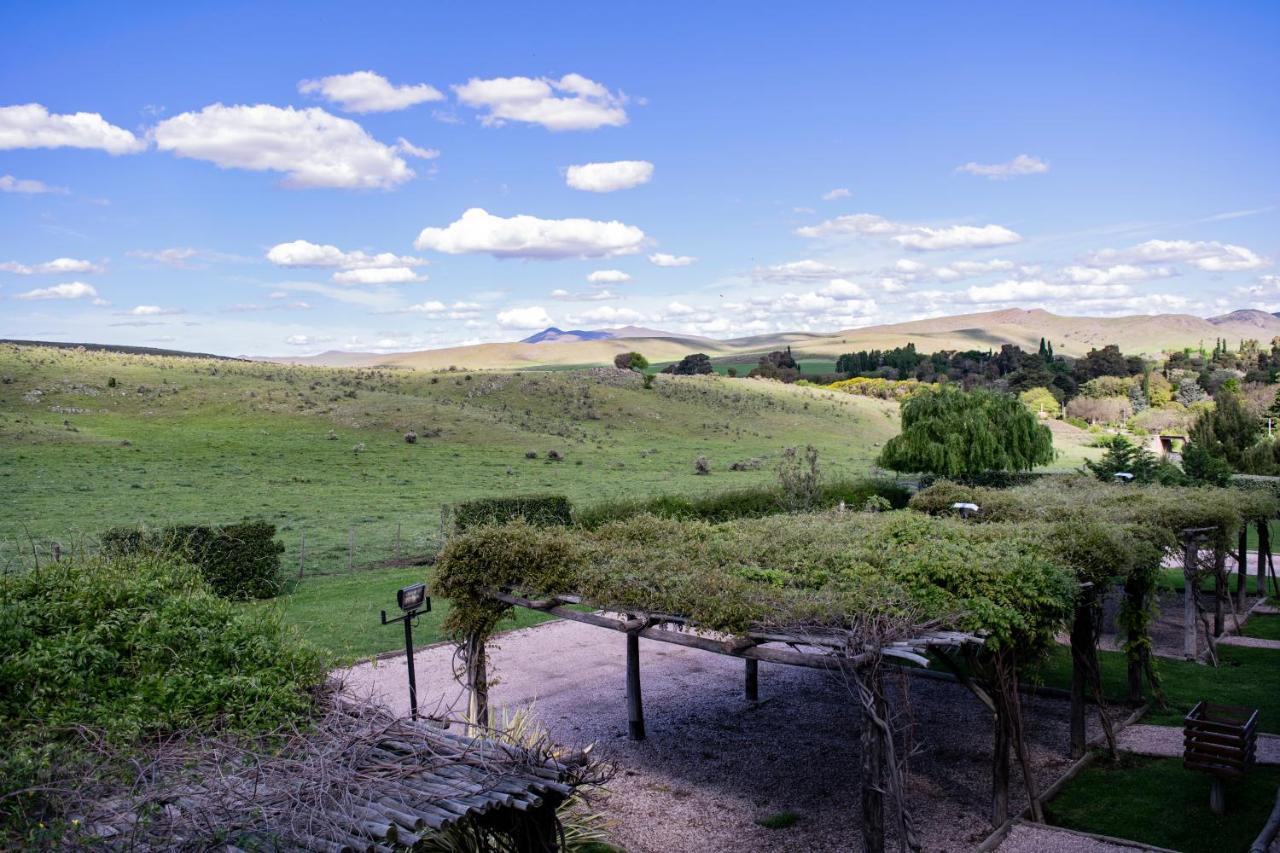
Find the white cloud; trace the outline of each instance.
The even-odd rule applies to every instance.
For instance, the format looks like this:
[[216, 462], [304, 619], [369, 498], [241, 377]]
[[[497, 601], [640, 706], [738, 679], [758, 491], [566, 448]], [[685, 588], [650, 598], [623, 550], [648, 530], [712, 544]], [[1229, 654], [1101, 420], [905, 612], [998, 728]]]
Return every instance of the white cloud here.
[[384, 77], [372, 71], [359, 71], [347, 74], [334, 75], [312, 80], [303, 80], [298, 85], [298, 91], [303, 94], [316, 94], [341, 107], [344, 111], [356, 113], [384, 112], [402, 110], [420, 103], [443, 100], [444, 96], [439, 90], [427, 84], [403, 85], [395, 86]]
[[666, 314], [673, 317], [687, 316], [692, 315], [697, 313], [697, 309], [689, 305], [676, 301], [668, 303], [664, 310]]
[[773, 265], [757, 267], [752, 271], [752, 277], [760, 281], [781, 282], [815, 280], [824, 280], [840, 276], [843, 271], [838, 268], [825, 263], [810, 259], [802, 260]]
[[980, 226], [960, 225], [933, 227], [894, 222], [878, 215], [861, 213], [842, 216], [814, 225], [795, 229], [798, 235], [811, 238], [829, 238], [849, 236], [877, 236], [888, 237], [904, 248], [915, 250], [936, 250], [990, 247], [1020, 242], [1023, 238], [1015, 232], [1002, 226], [992, 224]]
[[378, 285], [395, 284], [426, 281], [427, 277], [416, 273], [413, 269], [406, 267], [380, 267], [378, 268], [359, 268], [341, 271], [334, 273], [332, 279], [335, 283], [342, 284], [369, 285]]
[[855, 299], [866, 295], [864, 288], [854, 282], [841, 278], [831, 279], [826, 287], [819, 291], [820, 295], [840, 301]]
[[644, 315], [632, 309], [609, 306], [603, 306], [580, 313], [569, 318], [571, 324], [576, 325], [587, 323], [618, 324], [625, 324], [638, 322], [644, 319]]
[[968, 301], [978, 303], [994, 303], [1046, 299], [1112, 299], [1131, 295], [1132, 291], [1126, 284], [1054, 284], [1038, 280], [1008, 280], [988, 286], [971, 286], [965, 292]]
[[437, 315], [442, 314], [447, 310], [447, 306], [443, 302], [436, 300], [428, 300], [421, 303], [411, 305], [404, 311], [412, 313], [422, 313], [430, 315]]
[[70, 192], [67, 188], [48, 185], [41, 181], [32, 179], [20, 179], [8, 174], [0, 175], [0, 192], [26, 194], [66, 194]]
[[642, 230], [615, 220], [606, 222], [577, 218], [549, 220], [522, 214], [507, 218], [493, 215], [480, 208], [471, 208], [446, 228], [430, 227], [423, 229], [414, 244], [417, 249], [430, 249], [448, 254], [485, 253], [501, 258], [515, 257], [549, 259], [610, 257], [638, 252], [646, 238]]
[[183, 157], [209, 161], [223, 168], [238, 168], [256, 171], [276, 171], [285, 173], [284, 186], [291, 188], [392, 188], [415, 176], [394, 147], [385, 145], [370, 137], [357, 122], [335, 116], [320, 108], [296, 109], [261, 104], [229, 106], [217, 103], [197, 112], [182, 113], [158, 124], [152, 132], [158, 148]]
[[1088, 260], [1091, 265], [1105, 265], [1115, 263], [1132, 263], [1141, 264], [1165, 262], [1184, 262], [1208, 272], [1223, 272], [1253, 270], [1270, 266], [1270, 261], [1243, 246], [1212, 241], [1163, 240], [1153, 239], [1123, 250], [1107, 249], [1093, 253]]
[[1014, 263], [1007, 260], [993, 259], [988, 261], [957, 261], [935, 269], [933, 273], [937, 278], [943, 281], [952, 281], [974, 277], [998, 271], [1004, 272], [1014, 269]]
[[416, 146], [411, 143], [403, 137], [399, 137], [395, 146], [395, 149], [404, 155], [416, 157], [422, 159], [434, 159], [440, 156], [440, 151], [436, 149], [429, 149]]
[[452, 86], [461, 104], [486, 111], [480, 121], [487, 126], [502, 126], [507, 120], [539, 124], [553, 131], [594, 129], [604, 126], [620, 126], [628, 122], [625, 110], [626, 97], [621, 93], [612, 93], [604, 86], [577, 74], [567, 74], [559, 79], [519, 77], [483, 79], [473, 78], [466, 83]]
[[1142, 281], [1159, 278], [1166, 278], [1176, 275], [1176, 270], [1170, 267], [1146, 267], [1129, 264], [1118, 264], [1106, 267], [1069, 266], [1063, 269], [1063, 275], [1071, 282], [1081, 284], [1112, 284]]
[[170, 308], [154, 305], [138, 305], [126, 312], [120, 312], [133, 316], [152, 316], [173, 315], [183, 313], [181, 309], [175, 308]]
[[573, 293], [562, 288], [554, 289], [550, 294], [551, 298], [563, 301], [609, 301], [622, 298], [608, 289], [602, 289], [585, 292]]
[[649, 261], [655, 265], [662, 267], [679, 267], [688, 266], [696, 262], [698, 258], [691, 256], [679, 256], [663, 253], [656, 253], [649, 255]]
[[99, 149], [114, 155], [139, 152], [146, 148], [146, 143], [129, 131], [106, 122], [99, 113], [50, 114], [45, 107], [37, 103], [0, 107], [0, 150], [30, 148], [51, 148], [70, 147], [86, 149]]
[[632, 280], [632, 276], [624, 271], [613, 269], [592, 271], [586, 278], [587, 281], [594, 284], [624, 283]]
[[44, 274], [93, 273], [103, 272], [103, 267], [90, 261], [63, 257], [49, 261], [32, 265], [27, 265], [16, 262], [8, 262], [0, 263], [0, 270], [21, 275]]
[[850, 190], [842, 187], [833, 189], [823, 194], [822, 199], [826, 201], [838, 200], [839, 199], [850, 198], [852, 194]]
[[331, 268], [337, 270], [331, 278], [335, 283], [349, 285], [381, 285], [425, 281], [427, 277], [415, 272], [413, 268], [428, 264], [425, 259], [409, 256], [398, 256], [392, 253], [369, 254], [359, 250], [346, 251], [329, 244], [315, 244], [303, 239], [278, 244], [269, 249], [266, 256], [268, 261], [277, 266], [293, 268]]
[[284, 342], [292, 346], [312, 346], [318, 344], [332, 342], [333, 338], [325, 336], [312, 336], [301, 334], [296, 334], [286, 338]]
[[1020, 154], [1011, 160], [1003, 163], [989, 164], [981, 164], [974, 162], [970, 162], [958, 167], [956, 171], [963, 172], [995, 180], [1005, 180], [1015, 177], [1049, 172], [1049, 164], [1035, 157], [1024, 154]]
[[33, 290], [16, 295], [15, 299], [26, 300], [51, 300], [55, 299], [68, 300], [86, 298], [96, 298], [98, 294], [95, 288], [87, 283], [79, 282], [71, 282]]
[[541, 329], [555, 325], [544, 308], [540, 306], [533, 306], [524, 308], [515, 308], [499, 312], [496, 316], [497, 323], [501, 328], [518, 330]]
[[639, 160], [620, 161], [591, 163], [569, 166], [566, 171], [566, 182], [569, 187], [580, 190], [599, 193], [603, 193], [632, 188], [650, 181], [654, 171], [654, 166], [651, 162]]

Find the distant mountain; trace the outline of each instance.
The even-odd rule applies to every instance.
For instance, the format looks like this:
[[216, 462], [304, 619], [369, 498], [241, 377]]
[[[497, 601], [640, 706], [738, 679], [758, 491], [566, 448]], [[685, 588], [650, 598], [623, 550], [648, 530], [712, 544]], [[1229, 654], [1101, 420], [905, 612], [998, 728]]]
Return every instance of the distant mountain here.
[[621, 338], [644, 338], [648, 337], [665, 338], [678, 336], [668, 332], [636, 326], [625, 326], [612, 329], [598, 330], [562, 330], [556, 327], [550, 327], [519, 341], [518, 343], [533, 344], [555, 342], [559, 343], [568, 342], [605, 340]]
[[49, 347], [64, 349], [83, 349], [87, 351], [99, 351], [137, 355], [169, 356], [191, 358], [204, 358], [222, 360], [247, 360], [246, 357], [237, 357], [206, 353], [137, 346], [27, 340], [11, 339], [0, 339], [0, 344]]

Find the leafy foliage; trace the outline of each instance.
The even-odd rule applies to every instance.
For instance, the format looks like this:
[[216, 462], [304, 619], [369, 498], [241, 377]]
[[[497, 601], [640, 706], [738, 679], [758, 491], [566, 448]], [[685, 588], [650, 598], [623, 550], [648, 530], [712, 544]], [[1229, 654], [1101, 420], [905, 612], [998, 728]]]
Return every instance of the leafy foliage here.
[[695, 353], [683, 357], [680, 361], [667, 366], [662, 372], [677, 375], [692, 375], [709, 374], [713, 372], [709, 356], [703, 353]]
[[567, 525], [573, 522], [572, 504], [564, 495], [526, 495], [520, 496], [486, 498], [462, 502], [456, 505], [453, 513], [454, 525], [458, 531], [481, 525], [499, 524], [519, 518], [533, 525]]
[[[1245, 452], [1258, 440], [1263, 430], [1260, 419], [1248, 411], [1241, 396], [1226, 387], [1215, 393], [1213, 409], [1202, 413], [1193, 426], [1189, 437], [1191, 446], [1199, 446], [1207, 456], [1225, 463], [1232, 471], [1241, 471]], [[1206, 461], [1203, 470], [1214, 470]]]
[[1132, 473], [1135, 482], [1142, 484], [1157, 482], [1164, 485], [1178, 485], [1187, 479], [1177, 467], [1156, 457], [1154, 453], [1132, 442], [1123, 435], [1115, 435], [1100, 442], [1107, 448], [1100, 460], [1085, 460], [1085, 468], [1099, 480], [1105, 482], [1113, 482], [1117, 473]]
[[636, 371], [642, 371], [649, 367], [649, 361], [641, 353], [634, 351], [629, 352], [620, 353], [614, 357], [614, 366], [620, 369]]
[[142, 552], [152, 552], [172, 555], [179, 560], [197, 566], [214, 593], [226, 598], [239, 600], [272, 598], [281, 592], [283, 584], [279, 559], [285, 547], [276, 540], [276, 526], [264, 521], [246, 521], [219, 526], [197, 525], [176, 525], [153, 531], [135, 527], [112, 528], [100, 535], [101, 549], [110, 557]]
[[902, 433], [887, 442], [879, 457], [879, 464], [897, 471], [927, 472], [948, 476], [966, 475], [989, 471], [1025, 471], [1053, 461], [1052, 434], [1014, 396], [983, 390], [965, 392], [944, 386], [938, 390], [923, 390], [902, 403]]

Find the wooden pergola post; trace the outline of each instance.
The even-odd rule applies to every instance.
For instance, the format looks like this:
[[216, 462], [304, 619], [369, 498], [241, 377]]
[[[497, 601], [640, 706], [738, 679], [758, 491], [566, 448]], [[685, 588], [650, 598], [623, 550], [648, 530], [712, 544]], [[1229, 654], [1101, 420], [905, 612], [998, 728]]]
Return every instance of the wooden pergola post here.
[[994, 730], [992, 806], [992, 824], [997, 827], [1003, 825], [1009, 817], [1010, 762], [1009, 711], [1003, 689], [998, 689], [993, 692], [996, 708], [993, 720]]
[[1196, 618], [1197, 620], [1195, 566], [1198, 559], [1197, 539], [1194, 533], [1184, 532], [1184, 608], [1183, 631], [1184, 657], [1191, 662], [1197, 659], [1197, 636]]
[[862, 769], [861, 774], [861, 799], [863, 840], [866, 853], [885, 853], [884, 795], [886, 764], [886, 747], [883, 731], [875, 717], [882, 721], [886, 719], [887, 705], [884, 695], [883, 678], [877, 666], [864, 672], [863, 677], [872, 695], [871, 707], [864, 706], [864, 717], [861, 738]]
[[628, 633], [626, 637], [626, 692], [628, 712], [629, 733], [630, 739], [638, 741], [646, 738], [642, 700], [639, 661], [639, 637], [634, 633]]
[[1219, 637], [1224, 633], [1225, 627], [1224, 596], [1230, 594], [1225, 582], [1225, 560], [1226, 548], [1221, 534], [1214, 543], [1214, 568], [1215, 572], [1214, 583], [1215, 606], [1214, 613], [1214, 636]]
[[754, 659], [745, 659], [745, 679], [744, 688], [745, 698], [749, 701], [754, 702], [758, 701], [758, 661]]
[[483, 635], [473, 633], [468, 635], [465, 642], [466, 658], [466, 675], [468, 694], [468, 722], [471, 729], [487, 729], [490, 724], [488, 687], [485, 644]]
[[[1138, 646], [1141, 638], [1137, 625], [1130, 625], [1127, 629], [1127, 642], [1130, 648], [1137, 650], [1127, 655], [1128, 697], [1130, 703], [1135, 705], [1143, 703], [1142, 681], [1146, 650]], [[1129, 607], [1134, 614], [1145, 612], [1147, 590], [1139, 584], [1136, 579], [1130, 577], [1125, 580], [1124, 591]]]
[[1266, 560], [1270, 553], [1270, 543], [1269, 520], [1264, 518], [1256, 521], [1258, 541], [1258, 550], [1256, 560], [1256, 586], [1255, 591], [1258, 596], [1266, 596]]
[[1247, 542], [1249, 525], [1246, 520], [1241, 526], [1238, 536], [1237, 579], [1235, 594], [1237, 598], [1237, 610], [1243, 610], [1246, 602], [1248, 561]]
[[1070, 756], [1074, 759], [1082, 757], [1086, 749], [1086, 719], [1085, 696], [1088, 662], [1095, 635], [1093, 622], [1095, 590], [1091, 584], [1083, 588], [1075, 609], [1070, 638], [1072, 662], [1072, 675], [1070, 691]]

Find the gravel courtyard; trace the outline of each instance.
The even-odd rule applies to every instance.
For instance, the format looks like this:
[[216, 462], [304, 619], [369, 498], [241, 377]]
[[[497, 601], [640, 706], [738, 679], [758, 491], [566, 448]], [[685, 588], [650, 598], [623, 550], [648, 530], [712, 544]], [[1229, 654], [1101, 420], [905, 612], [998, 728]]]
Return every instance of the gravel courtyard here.
[[[838, 677], [820, 671], [760, 663], [760, 703], [744, 700], [742, 660], [642, 639], [641, 665], [648, 740], [633, 743], [626, 736], [624, 636], [583, 624], [557, 621], [500, 636], [490, 647], [491, 699], [496, 715], [533, 703], [537, 716], [557, 741], [570, 745], [596, 744], [597, 754], [615, 763], [618, 771], [606, 795], [593, 804], [611, 818], [614, 841], [628, 851], [860, 851], [858, 767], [859, 714], [854, 699]], [[919, 836], [928, 851], [968, 851], [989, 832], [991, 724], [988, 711], [960, 685], [914, 678], [904, 698], [899, 676], [890, 676], [891, 700], [915, 720], [909, 796]], [[1054, 698], [1022, 697], [1038, 782], [1042, 788], [1066, 769], [1067, 704]], [[466, 694], [452, 678], [453, 646], [445, 644], [417, 650], [415, 660], [422, 712], [462, 717]], [[338, 673], [350, 694], [383, 702], [402, 713], [409, 712], [404, 655], [361, 664]], [[787, 810], [799, 817], [788, 829], [766, 829], [755, 822]], [[1022, 789], [1017, 760], [1013, 760], [1014, 796]]]

